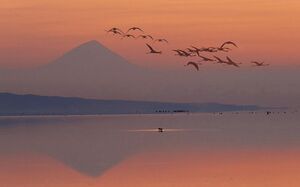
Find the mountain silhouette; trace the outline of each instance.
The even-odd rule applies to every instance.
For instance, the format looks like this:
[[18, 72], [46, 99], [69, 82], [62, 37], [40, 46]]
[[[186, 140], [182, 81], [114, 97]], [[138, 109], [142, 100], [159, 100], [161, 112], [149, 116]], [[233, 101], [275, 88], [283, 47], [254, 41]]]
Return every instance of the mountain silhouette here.
[[105, 47], [97, 41], [93, 40], [82, 44], [66, 53], [62, 56], [53, 62], [47, 65], [41, 67], [39, 70], [50, 71], [54, 71], [58, 72], [62, 71], [65, 73], [71, 72], [72, 74], [76, 73], [80, 73], [84, 74], [85, 73], [89, 74], [94, 73], [98, 73], [112, 72], [116, 71], [121, 73], [120, 70], [125, 71], [132, 71], [140, 68], [130, 63], [122, 57]]
[[140, 67], [129, 62], [122, 57], [105, 47], [97, 41], [93, 40], [80, 45], [69, 51], [51, 63], [35, 68], [21, 71], [19, 70], [7, 72], [0, 75], [0, 83], [2, 86], [0, 91], [8, 92], [29, 93], [49, 95], [80, 96], [98, 98], [103, 98], [107, 99], [120, 97], [120, 93], [124, 93], [124, 95], [139, 91], [140, 89], [139, 85], [142, 85], [151, 78], [146, 77], [147, 75], [154, 76], [146, 69]]

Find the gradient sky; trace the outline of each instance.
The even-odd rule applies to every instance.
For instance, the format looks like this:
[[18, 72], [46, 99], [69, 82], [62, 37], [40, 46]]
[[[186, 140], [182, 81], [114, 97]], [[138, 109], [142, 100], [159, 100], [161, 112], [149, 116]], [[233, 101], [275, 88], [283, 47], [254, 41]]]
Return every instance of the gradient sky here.
[[77, 0], [69, 1], [47, 0], [2, 0], [0, 7], [0, 67], [24, 67], [49, 63], [71, 48], [89, 40], [96, 39], [111, 49], [123, 56], [131, 62], [139, 64], [146, 64], [151, 61], [154, 66], [162, 66], [179, 60], [170, 54], [158, 58], [146, 56], [143, 42], [123, 40], [116, 39], [106, 34], [103, 30], [115, 26], [125, 29], [132, 26], [141, 26], [146, 32], [158, 37], [167, 38], [170, 42], [170, 46], [161, 46], [162, 49], [167, 49], [185, 47], [191, 45], [205, 46], [218, 45], [224, 41], [231, 40], [236, 41], [241, 47], [231, 55], [242, 61], [255, 60], [264, 60], [276, 64], [299, 64], [300, 32], [300, 2], [296, 0], [214, 0], [208, 1], [192, 0], [188, 1], [180, 0], [154, 0], [150, 1], [130, 0]]

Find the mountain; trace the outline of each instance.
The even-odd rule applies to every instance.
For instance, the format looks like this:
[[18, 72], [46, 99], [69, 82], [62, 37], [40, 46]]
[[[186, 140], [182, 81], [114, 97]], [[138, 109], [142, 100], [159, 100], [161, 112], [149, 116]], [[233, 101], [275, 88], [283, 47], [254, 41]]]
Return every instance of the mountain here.
[[141, 86], [156, 76], [147, 70], [128, 62], [122, 57], [102, 45], [98, 42], [93, 40], [82, 44], [79, 46], [72, 49], [51, 63], [36, 68], [24, 70], [19, 70], [0, 73], [0, 91], [5, 92], [30, 93], [46, 95], [57, 95], [81, 97], [88, 97], [110, 99], [121, 98], [128, 99], [129, 97], [134, 98], [133, 93], [137, 93], [141, 90]]
[[63, 72], [65, 74], [71, 73], [75, 78], [75, 75], [87, 75], [96, 74], [101, 76], [106, 73], [109, 74], [116, 72], [116, 71], [122, 74], [128, 71], [137, 71], [142, 69], [130, 63], [122, 57], [105, 47], [97, 41], [93, 40], [82, 44], [66, 53], [62, 56], [53, 62], [47, 65], [41, 67], [36, 70], [39, 71], [59, 74]]
[[46, 96], [30, 95], [20, 95], [8, 93], [0, 93], [0, 115], [72, 115], [102, 114], [133, 114], [140, 113], [147, 114], [181, 112], [213, 112], [236, 111], [248, 111], [261, 109], [257, 106], [250, 106], [228, 105], [213, 103], [194, 104], [188, 103], [168, 103], [160, 102], [138, 101], [114, 100], [104, 100], [88, 99], [69, 97]]

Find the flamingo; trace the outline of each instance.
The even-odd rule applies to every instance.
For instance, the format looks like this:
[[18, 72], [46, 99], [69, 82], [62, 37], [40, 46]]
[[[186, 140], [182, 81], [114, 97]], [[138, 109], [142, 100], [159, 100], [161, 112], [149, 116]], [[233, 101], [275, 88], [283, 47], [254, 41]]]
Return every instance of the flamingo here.
[[201, 59], [202, 57], [202, 61], [210, 62], [209, 61], [211, 62], [216, 60], [206, 57], [202, 56], [203, 55], [198, 55]]
[[187, 48], [188, 52], [192, 53], [190, 54], [196, 54], [194, 55], [200, 56], [200, 51], [195, 49]]
[[236, 67], [241, 67], [239, 65], [227, 56], [226, 59], [227, 57], [228, 62], [227, 63], [228, 65], [232, 65]]
[[110, 30], [108, 31], [107, 32], [107, 33], [111, 33], [110, 32], [114, 34], [115, 35], [119, 34], [121, 36], [124, 34], [117, 30]]
[[184, 66], [190, 66], [190, 65], [194, 66], [197, 71], [199, 71], [199, 64], [195, 62], [191, 61], [189, 62]]
[[155, 42], [162, 42], [169, 43], [168, 40], [164, 39], [156, 39]]
[[255, 67], [256, 66], [268, 66], [271, 64], [265, 64], [265, 62], [261, 62], [253, 61], [250, 63], [253, 63]]
[[140, 35], [136, 38], [140, 38], [144, 39], [151, 38], [149, 39], [153, 40], [153, 37], [150, 35]]
[[227, 62], [223, 60], [216, 56], [212, 56], [218, 61], [215, 63], [226, 64], [227, 64]]
[[224, 42], [220, 47], [220, 48], [224, 48], [225, 45], [232, 45], [238, 48], [238, 47], [235, 43], [231, 41], [226, 41], [228, 42]]
[[125, 34], [124, 36], [123, 34], [123, 38], [137, 38], [133, 35], [129, 34]]
[[203, 51], [213, 53], [218, 52], [218, 48], [213, 47], [209, 47], [207, 48], [203, 48]]
[[148, 44], [146, 44], [147, 46], [150, 50], [151, 51], [146, 54], [162, 54], [162, 51], [158, 51], [153, 49], [153, 47], [152, 47]]
[[141, 28], [137, 27], [132, 27], [128, 29], [127, 33], [132, 30], [134, 30], [132, 31], [138, 30], [142, 32], [144, 32]]
[[121, 29], [114, 27], [109, 30], [105, 32], [112, 32], [116, 34], [115, 32], [118, 32], [124, 34], [124, 33]]
[[193, 55], [183, 50], [178, 49], [176, 50], [172, 50], [178, 53], [177, 55], [179, 56], [188, 57]]

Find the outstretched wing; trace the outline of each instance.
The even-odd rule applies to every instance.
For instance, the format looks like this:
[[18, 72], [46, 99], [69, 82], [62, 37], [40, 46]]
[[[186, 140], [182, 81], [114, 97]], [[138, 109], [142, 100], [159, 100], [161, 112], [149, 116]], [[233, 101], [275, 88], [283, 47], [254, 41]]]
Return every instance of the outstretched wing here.
[[228, 42], [223, 43], [220, 48], [222, 48], [226, 45], [232, 45], [236, 47], [238, 47], [235, 43], [231, 41], [226, 41]]
[[256, 65], [260, 65], [260, 63], [256, 61], [252, 61], [249, 63], [252, 63]]
[[154, 38], [150, 35], [146, 35], [153, 40]]
[[154, 51], [154, 50], [150, 45], [146, 43], [147, 47], [152, 51]]
[[215, 56], [212, 56], [220, 62], [223, 62], [219, 57]]
[[191, 65], [195, 67], [198, 72], [199, 70], [199, 65], [196, 63], [191, 61], [187, 63], [187, 66]]
[[168, 40], [164, 39], [161, 40], [167, 43], [169, 43]]

